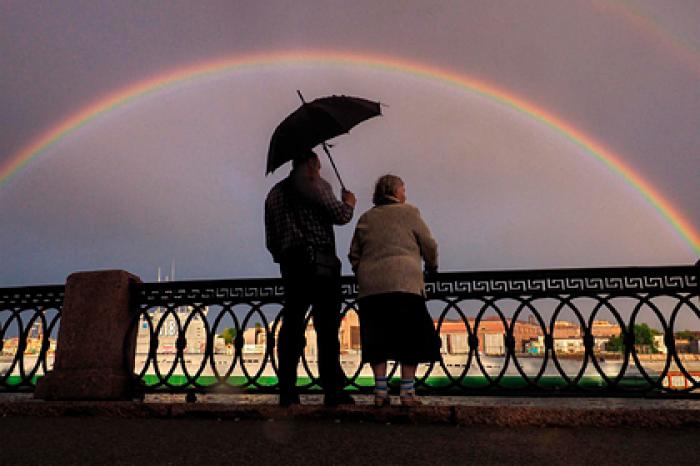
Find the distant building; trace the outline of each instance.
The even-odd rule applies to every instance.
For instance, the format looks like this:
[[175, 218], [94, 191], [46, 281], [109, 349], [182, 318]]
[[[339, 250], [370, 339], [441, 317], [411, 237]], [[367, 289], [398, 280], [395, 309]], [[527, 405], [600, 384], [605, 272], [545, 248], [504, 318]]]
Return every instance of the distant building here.
[[676, 352], [681, 353], [697, 353], [698, 346], [697, 341], [692, 339], [686, 338], [675, 338], [675, 344]]
[[[359, 321], [358, 315], [354, 309], [349, 309], [341, 321], [339, 332], [339, 341], [341, 354], [355, 354], [360, 352], [361, 348]], [[311, 320], [305, 332], [306, 343], [305, 352], [306, 356], [317, 356], [317, 349], [316, 334]]]
[[[476, 331], [479, 342], [479, 351], [487, 355], [504, 355], [506, 351], [505, 344], [506, 330], [499, 316], [490, 316], [481, 321]], [[527, 321], [517, 320], [512, 331], [515, 342], [515, 351], [532, 354], [543, 354], [545, 350], [543, 330], [533, 317]], [[555, 321], [553, 340], [555, 352], [572, 354], [585, 352], [581, 327], [574, 323], [566, 321]], [[440, 331], [440, 335], [442, 342], [442, 352], [446, 354], [465, 354], [469, 352], [468, 338], [465, 324], [461, 321], [443, 321]], [[591, 331], [594, 337], [594, 350], [602, 351], [610, 336], [619, 335], [621, 328], [617, 325], [606, 321], [598, 320], [593, 322]], [[475, 318], [468, 318], [469, 325], [473, 330], [475, 323]], [[511, 325], [511, 320], [506, 320], [507, 327]]]
[[695, 331], [685, 330], [674, 335], [675, 341], [676, 349], [678, 353], [685, 353], [696, 354], [700, 353], [700, 331]]
[[361, 348], [359, 318], [357, 312], [353, 310], [349, 310], [345, 315], [341, 322], [339, 334], [341, 352], [354, 353], [360, 352]]
[[[158, 354], [176, 354], [179, 328], [183, 326], [192, 312], [192, 307], [184, 306], [170, 312], [160, 307], [150, 314], [154, 331], [158, 329]], [[499, 316], [488, 316], [480, 321], [476, 329], [476, 318], [468, 318], [468, 324], [478, 337], [478, 350], [485, 355], [497, 356], [506, 354], [506, 334], [513, 322], [508, 319], [502, 321]], [[513, 326], [515, 353], [543, 354], [545, 349], [543, 331], [536, 319], [531, 317], [527, 320], [517, 320]], [[469, 342], [465, 324], [462, 320], [452, 321], [447, 320], [442, 322], [440, 330], [441, 352], [445, 354], [469, 354]], [[566, 321], [555, 321], [553, 340], [555, 352], [568, 354], [583, 353], [585, 349], [580, 325]], [[358, 315], [354, 309], [349, 309], [342, 320], [339, 331], [340, 350], [344, 354], [358, 354], [361, 350], [360, 327]], [[206, 329], [203, 319], [196, 316], [190, 321], [185, 338], [185, 354], [202, 354], [206, 348]], [[243, 330], [243, 352], [249, 354], [262, 354], [266, 351], [268, 335], [264, 327], [258, 323]], [[595, 320], [592, 325], [591, 331], [594, 337], [596, 350], [602, 350], [609, 338], [620, 333], [620, 326], [604, 320]], [[137, 353], [146, 354], [149, 348], [149, 322], [142, 316], [137, 337]], [[305, 354], [314, 358], [318, 355], [315, 331], [312, 318], [305, 331], [306, 344]], [[226, 344], [220, 335], [214, 335], [213, 349], [216, 354], [235, 354], [234, 344]], [[206, 308], [202, 312], [206, 318], [210, 309]]]
[[[505, 355], [505, 342], [506, 328], [500, 318], [496, 316], [490, 316], [479, 321], [479, 327], [475, 330], [479, 341], [478, 350], [488, 355]], [[442, 352], [449, 354], [464, 354], [469, 352], [468, 338], [465, 324], [461, 321], [443, 321], [440, 330], [440, 337], [442, 341]], [[526, 321], [519, 320], [515, 322], [513, 332], [516, 352], [526, 352], [531, 341], [536, 340], [543, 333], [541, 327], [533, 319]], [[476, 318], [468, 318], [469, 325], [473, 330], [476, 323]], [[506, 324], [510, 326], [512, 321], [506, 320]]]
[[581, 326], [577, 324], [567, 321], [556, 321], [554, 325], [553, 333], [552, 335], [554, 339], [572, 339], [581, 337], [582, 333]]
[[558, 354], [576, 354], [583, 353], [585, 350], [582, 338], [554, 338], [553, 342], [554, 346], [554, 351]]
[[[353, 309], [349, 310], [341, 321], [339, 332], [339, 340], [341, 353], [359, 353], [361, 346], [359, 324], [359, 320], [356, 312]], [[263, 326], [258, 325], [247, 328], [243, 331], [244, 346], [243, 353], [264, 353], [266, 350], [267, 334]], [[311, 319], [305, 331], [305, 337], [306, 341], [305, 352], [306, 356], [317, 356], [317, 350], [316, 335], [313, 323], [313, 319]], [[279, 325], [276, 331], [279, 332]]]
[[243, 353], [264, 353], [267, 339], [267, 335], [262, 325], [256, 325], [252, 327], [246, 328], [243, 333]]
[[617, 324], [610, 322], [602, 320], [594, 320], [591, 327], [591, 332], [594, 337], [599, 338], [609, 338], [615, 336], [621, 335], [621, 327]]
[[460, 321], [456, 322], [452, 321], [443, 321], [440, 333], [441, 343], [441, 352], [449, 354], [467, 354], [469, 351], [468, 339], [465, 324]]
[[483, 339], [480, 339], [480, 345], [483, 349], [483, 352], [487, 355], [500, 356], [505, 355], [506, 351], [504, 335], [503, 333], [481, 333]]
[[526, 343], [525, 352], [531, 354], [535, 355], [539, 355], [544, 354], [545, 350], [544, 336], [541, 335], [536, 338]]
[[[154, 331], [158, 330], [158, 344], [157, 353], [164, 354], [173, 354], [177, 352], [177, 340], [180, 335], [180, 328], [184, 326], [193, 310], [191, 306], [181, 306], [171, 312], [164, 308], [157, 308], [150, 316]], [[190, 320], [185, 336], [185, 346], [184, 353], [191, 354], [204, 353], [206, 346], [206, 330], [204, 320], [196, 316]], [[139, 322], [137, 337], [136, 352], [141, 354], [148, 353], [150, 344], [150, 324], [143, 315]], [[206, 306], [202, 311], [205, 319], [209, 311]]]
[[664, 337], [664, 335], [653, 335], [653, 339], [655, 346], [659, 352], [663, 354], [667, 354], [668, 350], [665, 344]]
[[[24, 349], [24, 354], [31, 355], [40, 354], [44, 340], [43, 325], [39, 322], [35, 322], [27, 332], [26, 345]], [[18, 352], [20, 337], [12, 337], [3, 340], [2, 350], [1, 354], [13, 356]], [[49, 338], [48, 343], [47, 354], [51, 354], [55, 353], [56, 347], [56, 339]]]
[[11, 337], [4, 340], [3, 341], [2, 353], [1, 354], [5, 355], [14, 356], [17, 352], [19, 345], [19, 337]]
[[231, 350], [229, 353], [229, 346], [232, 350], [232, 345], [227, 345], [224, 339], [221, 335], [214, 335], [214, 344], [213, 349], [215, 354], [233, 354]]

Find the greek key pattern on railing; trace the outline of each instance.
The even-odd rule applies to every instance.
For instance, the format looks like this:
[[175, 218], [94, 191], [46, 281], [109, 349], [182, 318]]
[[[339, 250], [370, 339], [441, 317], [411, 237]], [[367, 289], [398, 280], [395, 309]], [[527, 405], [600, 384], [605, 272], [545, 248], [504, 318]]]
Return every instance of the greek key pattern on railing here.
[[458, 295], [494, 295], [513, 294], [517, 295], [574, 294], [597, 292], [606, 293], [651, 292], [663, 290], [667, 291], [688, 292], [698, 289], [697, 269], [685, 267], [664, 267], [660, 268], [626, 268], [553, 270], [546, 273], [522, 272], [450, 273], [440, 275], [438, 279], [430, 280], [425, 284], [428, 296], [449, 294]]
[[[685, 329], [677, 324], [681, 318], [699, 320], [697, 267], [661, 267], [436, 274], [427, 281], [427, 299], [443, 344], [443, 359], [418, 371], [418, 389], [434, 394], [550, 394], [694, 396], [700, 382], [700, 348], [679, 348], [674, 334]], [[156, 391], [236, 392], [244, 388], [264, 392], [275, 392], [277, 363], [275, 344], [283, 301], [281, 280], [261, 280], [143, 284], [138, 319], [133, 322], [142, 332], [135, 377], [145, 392]], [[341, 359], [349, 387], [369, 392], [369, 368], [361, 364], [357, 344]], [[303, 354], [299, 373], [302, 389], [317, 390], [318, 380], [314, 351]], [[343, 277], [344, 316], [355, 314], [356, 284], [351, 277]], [[599, 335], [601, 322], [617, 331], [617, 351], [606, 351]], [[635, 334], [642, 323], [652, 319], [661, 336], [651, 344]], [[225, 347], [217, 337], [229, 326], [234, 339]], [[567, 327], [573, 336], [560, 339], [561, 326]], [[665, 346], [665, 353], [655, 351], [658, 344]], [[491, 334], [481, 330], [490, 325]], [[394, 364], [389, 376], [397, 374]]]
[[33, 391], [38, 377], [46, 373], [52, 367], [56, 341], [51, 338], [56, 332], [60, 319], [65, 287], [60, 285], [0, 289], [0, 391]]
[[207, 303], [212, 302], [258, 300], [278, 301], [283, 298], [283, 287], [280, 280], [274, 279], [245, 279], [241, 280], [211, 281], [205, 284], [201, 282], [177, 282], [153, 283], [145, 284], [140, 290], [142, 302], [162, 305], [167, 303], [188, 302]]
[[53, 286], [19, 287], [15, 288], [0, 288], [0, 309], [19, 306], [28, 305], [59, 306], [63, 303], [65, 286], [61, 285], [55, 285]]
[[[698, 288], [697, 268], [691, 267], [641, 267], [637, 268], [571, 269], [544, 271], [453, 272], [439, 274], [426, 280], [427, 297], [447, 295], [504, 295], [585, 294], [593, 292], [608, 293], [651, 292], [659, 291], [690, 292]], [[141, 288], [141, 302], [164, 305], [169, 303], [188, 302], [206, 303], [223, 301], [240, 302], [256, 300], [263, 302], [277, 302], [283, 298], [283, 286], [279, 279], [246, 279], [199, 282], [149, 283]], [[347, 299], [354, 299], [359, 291], [353, 277], [344, 277], [342, 283], [343, 296]]]
[[[686, 329], [682, 321], [700, 322], [698, 303], [698, 266], [488, 272], [449, 272], [429, 277], [426, 284], [428, 304], [443, 342], [443, 359], [418, 371], [418, 389], [435, 394], [560, 394], [696, 396], [700, 382], [700, 359], [697, 339], [679, 341], [675, 334]], [[246, 389], [264, 392], [276, 391], [276, 340], [283, 303], [283, 287], [280, 279], [259, 279], [148, 283], [135, 287], [138, 315], [133, 324], [142, 335], [137, 352], [135, 383], [145, 392], [235, 392]], [[34, 390], [37, 378], [51, 368], [56, 335], [62, 309], [64, 286], [0, 288], [0, 391]], [[367, 367], [359, 364], [359, 348], [356, 341], [342, 360], [349, 387], [369, 392]], [[304, 390], [317, 390], [318, 378], [313, 352], [303, 354], [299, 373]], [[603, 350], [596, 332], [601, 319], [619, 330], [616, 352]], [[343, 314], [353, 317], [358, 288], [352, 276], [342, 278]], [[651, 320], [659, 333], [654, 344], [640, 343], [637, 326]], [[563, 323], [573, 328], [573, 336], [567, 340], [556, 335]], [[220, 337], [225, 328], [232, 328], [232, 342], [222, 346]], [[563, 341], [578, 348], [573, 356], [566, 347], [561, 346]], [[655, 344], [665, 347], [665, 352], [654, 353]], [[393, 364], [390, 375], [396, 375], [397, 367]], [[491, 334], [481, 330], [491, 325]], [[530, 332], [525, 338], [523, 328]]]

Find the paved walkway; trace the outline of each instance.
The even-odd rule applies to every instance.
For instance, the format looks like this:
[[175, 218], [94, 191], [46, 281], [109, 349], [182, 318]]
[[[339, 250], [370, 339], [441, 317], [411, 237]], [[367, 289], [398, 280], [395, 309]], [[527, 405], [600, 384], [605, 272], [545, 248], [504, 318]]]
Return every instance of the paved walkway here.
[[37, 463], [78, 464], [154, 464], [158, 465], [275, 464], [333, 465], [410, 464], [650, 464], [699, 465], [700, 451], [696, 446], [700, 433], [700, 402], [676, 400], [472, 398], [458, 398], [459, 403], [446, 404], [444, 398], [426, 398], [427, 406], [410, 410], [394, 407], [378, 411], [369, 405], [371, 397], [358, 396], [358, 406], [336, 409], [323, 408], [319, 397], [303, 396], [304, 406], [286, 410], [275, 406], [275, 396], [208, 396], [193, 404], [181, 403], [181, 396], [150, 397], [144, 402], [42, 402], [23, 395], [0, 395], [0, 465]]
[[388, 422], [410, 424], [443, 424], [465, 426], [483, 425], [540, 427], [545, 426], [568, 427], [576, 426], [685, 427], [700, 427], [700, 400], [611, 398], [443, 397], [421, 397], [425, 405], [417, 408], [407, 409], [400, 407], [398, 397], [392, 395], [392, 407], [380, 410], [374, 409], [371, 395], [354, 395], [358, 405], [330, 409], [323, 407], [321, 395], [301, 395], [302, 405], [284, 409], [277, 406], [277, 397], [273, 395], [200, 395], [195, 403], [186, 403], [184, 395], [150, 395], [143, 401], [101, 402], [97, 401], [53, 402], [35, 400], [31, 394], [7, 394], [0, 394], [0, 416], [30, 416], [43, 417], [80, 416], [122, 418], [193, 418], [249, 420], [289, 419], [302, 420], [335, 419], [382, 423]]
[[0, 463], [4, 465], [27, 464], [79, 464], [224, 465], [247, 464], [332, 465], [411, 464], [444, 465], [536, 464], [541, 465], [654, 464], [697, 465], [700, 460], [697, 445], [700, 428], [558, 427], [515, 427], [475, 426], [465, 427], [429, 424], [385, 424], [325, 419], [315, 421], [287, 419], [280, 420], [136, 419], [97, 417], [7, 417], [0, 419]]
[[445, 425], [384, 424], [325, 419], [316, 421], [291, 419], [268, 421], [257, 420], [173, 419], [134, 419], [91, 417], [60, 417], [54, 418], [8, 417], [0, 419], [0, 463], [4, 465], [34, 464], [165, 465], [258, 465], [262, 464], [313, 465], [451, 465], [529, 464], [548, 465], [660, 464], [697, 465], [700, 460], [697, 447], [699, 428], [574, 428], [546, 427], [540, 428], [481, 426], [461, 427]]

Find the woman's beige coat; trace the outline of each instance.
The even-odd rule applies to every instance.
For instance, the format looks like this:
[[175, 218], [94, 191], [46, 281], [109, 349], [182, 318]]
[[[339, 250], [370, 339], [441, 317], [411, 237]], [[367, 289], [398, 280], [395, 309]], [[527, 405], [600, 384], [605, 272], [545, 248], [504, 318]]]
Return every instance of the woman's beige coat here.
[[376, 206], [363, 214], [358, 221], [351, 244], [349, 259], [358, 280], [360, 297], [390, 292], [405, 292], [414, 294], [425, 295], [422, 264], [421, 257], [425, 260], [426, 268], [437, 268], [437, 245], [416, 207], [409, 204], [396, 203]]

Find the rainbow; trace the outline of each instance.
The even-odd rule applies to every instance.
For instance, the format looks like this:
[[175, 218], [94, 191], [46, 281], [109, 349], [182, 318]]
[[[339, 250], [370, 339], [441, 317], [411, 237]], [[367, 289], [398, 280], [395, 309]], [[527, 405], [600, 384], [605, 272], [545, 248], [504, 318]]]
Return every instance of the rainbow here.
[[662, 194], [622, 161], [616, 154], [557, 116], [514, 94], [491, 84], [435, 66], [405, 60], [394, 57], [360, 53], [332, 51], [297, 51], [289, 52], [251, 54], [212, 60], [165, 72], [112, 93], [80, 110], [38, 136], [31, 143], [0, 166], [0, 188], [14, 175], [66, 136], [84, 127], [100, 116], [139, 99], [144, 96], [169, 87], [222, 73], [264, 67], [288, 65], [359, 66], [400, 73], [406, 73], [430, 80], [437, 80], [459, 89], [468, 91], [492, 100], [521, 113], [560, 134], [579, 147], [587, 154], [621, 177], [658, 211], [695, 253], [700, 254], [700, 235], [682, 215], [664, 198]]
[[631, 1], [621, 0], [593, 0], [592, 5], [598, 9], [605, 15], [611, 14], [616, 15], [656, 45], [662, 47], [678, 60], [693, 69], [695, 73], [700, 73], [700, 50], [692, 43], [676, 34], [667, 28], [643, 6]]

